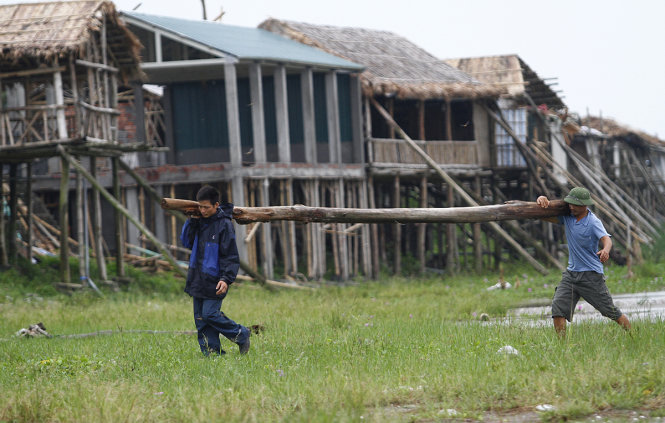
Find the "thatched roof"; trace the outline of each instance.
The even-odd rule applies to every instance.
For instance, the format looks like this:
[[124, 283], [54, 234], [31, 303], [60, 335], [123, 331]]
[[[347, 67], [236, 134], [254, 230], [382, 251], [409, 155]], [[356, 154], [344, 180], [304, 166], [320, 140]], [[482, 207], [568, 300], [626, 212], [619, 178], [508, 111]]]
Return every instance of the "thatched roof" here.
[[503, 97], [518, 98], [526, 93], [533, 99], [536, 104], [545, 104], [550, 108], [558, 109], [566, 107], [560, 97], [517, 55], [494, 56], [469, 58], [449, 59], [445, 60], [446, 63], [467, 73], [474, 78], [491, 85], [498, 89], [503, 90]]
[[129, 31], [119, 19], [114, 4], [109, 1], [59, 1], [55, 2], [12, 4], [0, 6], [0, 64], [3, 70], [25, 69], [33, 65], [52, 61], [55, 57], [63, 58], [72, 53], [78, 55], [92, 35], [100, 31], [105, 18], [107, 29], [107, 44], [116, 60], [115, 66], [119, 67], [124, 76], [135, 75], [138, 71], [140, 43], [135, 35]]
[[612, 119], [598, 117], [596, 116], [587, 116], [581, 119], [581, 125], [597, 130], [611, 137], [620, 138], [628, 142], [646, 146], [665, 147], [665, 142], [657, 137], [621, 124]]
[[273, 19], [267, 19], [259, 27], [320, 49], [366, 67], [365, 71], [361, 74], [364, 92], [369, 95], [395, 95], [399, 98], [429, 99], [434, 98], [468, 98], [497, 96], [498, 92], [495, 88], [482, 83], [474, 79], [467, 74], [445, 63], [405, 38], [391, 32], [358, 28], [339, 27], [324, 25], [317, 25]]

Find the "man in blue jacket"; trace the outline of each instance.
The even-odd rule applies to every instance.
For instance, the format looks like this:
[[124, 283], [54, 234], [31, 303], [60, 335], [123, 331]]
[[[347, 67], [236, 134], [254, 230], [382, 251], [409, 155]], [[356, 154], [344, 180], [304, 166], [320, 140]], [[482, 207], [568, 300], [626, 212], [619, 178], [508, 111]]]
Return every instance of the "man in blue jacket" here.
[[[545, 219], [550, 221], [557, 222], [564, 225], [569, 252], [568, 267], [563, 273], [562, 278], [556, 289], [552, 305], [552, 314], [555, 330], [561, 336], [565, 335], [566, 321], [572, 321], [575, 307], [581, 296], [603, 315], [615, 321], [627, 331], [631, 328], [629, 320], [614, 304], [605, 282], [604, 270], [603, 265], [609, 258], [612, 242], [602, 223], [587, 207], [593, 204], [589, 191], [582, 187], [574, 187], [564, 199], [569, 205], [570, 211], [569, 215]], [[544, 208], [549, 207], [549, 198], [540, 195], [537, 199], [537, 204]]]
[[220, 207], [219, 192], [207, 184], [199, 190], [196, 197], [201, 217], [190, 217], [182, 228], [181, 239], [184, 246], [192, 250], [185, 290], [193, 299], [194, 316], [201, 350], [204, 355], [216, 354], [220, 355], [225, 354], [220, 342], [220, 334], [238, 345], [241, 354], [247, 353], [250, 346], [250, 330], [228, 318], [221, 310], [222, 301], [225, 297], [231, 284], [235, 281], [239, 266], [239, 258], [232, 219], [233, 203], [223, 203]]

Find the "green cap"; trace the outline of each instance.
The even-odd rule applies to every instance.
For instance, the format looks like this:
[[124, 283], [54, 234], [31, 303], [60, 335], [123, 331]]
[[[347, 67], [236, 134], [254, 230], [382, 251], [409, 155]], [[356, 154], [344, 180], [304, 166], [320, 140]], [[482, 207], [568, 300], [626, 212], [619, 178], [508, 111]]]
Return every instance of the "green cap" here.
[[564, 199], [564, 201], [570, 204], [581, 206], [586, 205], [586, 206], [593, 205], [593, 200], [592, 202], [591, 196], [589, 192], [586, 188], [580, 187], [574, 187], [570, 192]]

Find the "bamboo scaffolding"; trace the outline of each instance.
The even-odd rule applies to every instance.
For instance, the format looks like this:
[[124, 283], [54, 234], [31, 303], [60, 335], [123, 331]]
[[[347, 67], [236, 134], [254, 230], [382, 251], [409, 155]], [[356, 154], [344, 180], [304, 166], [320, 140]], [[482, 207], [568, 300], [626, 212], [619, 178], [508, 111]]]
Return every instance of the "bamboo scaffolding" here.
[[128, 219], [147, 237], [158, 247], [160, 251], [165, 257], [184, 278], [186, 275], [179, 267], [176, 261], [168, 250], [165, 248], [163, 243], [156, 239], [150, 230], [143, 225], [102, 186], [87, 172], [83, 166], [82, 166], [68, 154], [62, 146], [58, 146], [58, 151], [62, 158], [63, 162], [70, 164], [87, 179], [100, 194], [104, 196], [107, 201], [118, 211], [124, 215]]

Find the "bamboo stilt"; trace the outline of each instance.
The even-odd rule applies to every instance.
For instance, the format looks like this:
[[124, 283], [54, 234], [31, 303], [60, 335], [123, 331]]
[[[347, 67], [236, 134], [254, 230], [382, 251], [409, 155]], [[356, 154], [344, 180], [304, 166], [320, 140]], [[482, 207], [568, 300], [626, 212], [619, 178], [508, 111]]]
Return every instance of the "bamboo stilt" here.
[[[8, 259], [7, 248], [7, 238], [5, 228], [5, 215], [3, 211], [0, 215], [0, 266], [5, 267], [9, 265]], [[4, 165], [0, 162], [0, 204], [4, 204], [5, 202], [4, 181], [3, 183], [4, 175]]]
[[[425, 271], [426, 265], [426, 223], [419, 223], [418, 226], [417, 249], [418, 254], [418, 258], [420, 265], [420, 272], [422, 275]], [[426, 208], [428, 204], [427, 181], [427, 176], [423, 176], [421, 179], [420, 194], [420, 208]], [[424, 109], [424, 102], [421, 102], [421, 109]]]
[[[27, 245], [26, 254], [29, 263], [32, 263], [32, 259], [33, 229], [33, 212], [32, 189], [32, 163], [28, 162], [26, 165], [26, 206], [28, 211], [27, 215], [26, 240]], [[0, 187], [2, 185], [0, 180]], [[0, 168], [0, 172], [2, 171]], [[2, 203], [0, 200], [0, 204]]]
[[[396, 223], [393, 225], [394, 231], [394, 271], [397, 276], [401, 273], [402, 237], [402, 228], [400, 223]], [[400, 179], [399, 175], [394, 177], [393, 184], [393, 204], [394, 208], [401, 208], [401, 198]]]
[[61, 172], [60, 189], [59, 208], [60, 228], [61, 232], [60, 241], [60, 274], [61, 282], [66, 283], [70, 283], [69, 254], [68, 232], [69, 234], [68, 212], [69, 173], [69, 163], [63, 156], [61, 159]]
[[[117, 278], [125, 278], [124, 255], [124, 232], [122, 215], [118, 209], [114, 209], [114, 215], [116, 232], [115, 242], [116, 240], [116, 256]], [[112, 173], [113, 195], [118, 201], [121, 197], [121, 192], [118, 172], [120, 158], [114, 157], [112, 160]]]
[[75, 209], [74, 216], [75, 214], [77, 237], [79, 244], [78, 250], [79, 270], [79, 280], [84, 281], [87, 275], [86, 272], [85, 262], [86, 246], [84, 242], [84, 229], [85, 231], [84, 222], [84, 201], [83, 196], [84, 196], [83, 187], [82, 176], [77, 171], [75, 178], [75, 188], [76, 194]]
[[17, 211], [18, 197], [17, 180], [18, 176], [17, 171], [17, 164], [10, 164], [9, 177], [10, 196], [9, 201], [9, 206], [10, 212], [8, 228], [8, 258], [10, 264], [17, 264], [18, 251], [17, 244]]
[[[106, 282], [108, 278], [106, 263], [103, 246], [102, 223], [102, 215], [100, 194], [98, 190], [92, 190], [92, 220], [93, 236], [92, 238], [99, 272], [101, 281]], [[97, 174], [96, 157], [90, 157], [90, 167], [93, 178], [97, 179]]]

